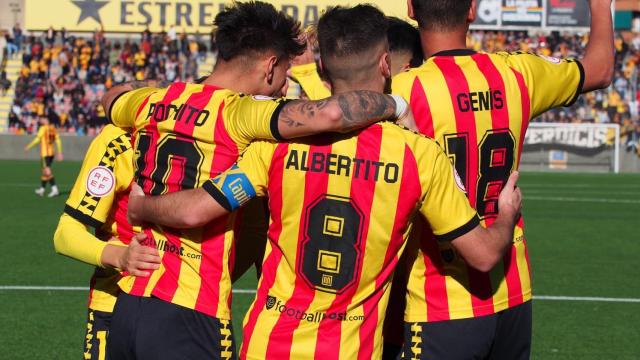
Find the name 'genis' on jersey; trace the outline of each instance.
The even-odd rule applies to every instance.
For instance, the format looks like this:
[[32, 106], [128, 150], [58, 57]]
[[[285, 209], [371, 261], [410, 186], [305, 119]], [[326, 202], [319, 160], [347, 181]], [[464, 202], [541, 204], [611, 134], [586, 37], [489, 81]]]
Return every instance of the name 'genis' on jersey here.
[[502, 91], [498, 90], [487, 90], [489, 91], [479, 92], [461, 93], [457, 95], [457, 103], [458, 107], [461, 112], [467, 112], [471, 111], [476, 112], [491, 110], [501, 110], [504, 106], [504, 99]]
[[382, 179], [387, 183], [396, 183], [399, 178], [400, 168], [398, 164], [392, 163], [388, 163], [358, 158], [352, 158], [348, 156], [338, 154], [301, 151], [299, 154], [297, 150], [291, 150], [287, 159], [285, 168], [308, 172], [324, 173], [361, 179], [377, 182]]
[[174, 104], [152, 103], [149, 108], [147, 119], [152, 118], [157, 122], [165, 121], [170, 119], [187, 124], [194, 123], [194, 125], [199, 127], [205, 124], [210, 115], [210, 111], [204, 109], [200, 109], [191, 105], [183, 104]]

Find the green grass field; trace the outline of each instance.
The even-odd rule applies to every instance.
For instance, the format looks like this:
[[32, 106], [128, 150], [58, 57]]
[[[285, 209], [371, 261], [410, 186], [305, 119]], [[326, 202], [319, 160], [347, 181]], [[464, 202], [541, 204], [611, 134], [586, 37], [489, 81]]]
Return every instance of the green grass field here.
[[[542, 297], [534, 301], [533, 359], [640, 359], [640, 237], [637, 230], [640, 217], [640, 175], [524, 173], [519, 184], [524, 192], [527, 235], [534, 276], [534, 294]], [[37, 162], [0, 161], [0, 194], [2, 215], [0, 219], [0, 359], [81, 359], [86, 311], [86, 291], [6, 289], [8, 286], [69, 287], [87, 286], [91, 267], [55, 254], [52, 243], [53, 234], [65, 200], [79, 168], [79, 163], [67, 162], [53, 165], [56, 178], [63, 195], [53, 199], [37, 197], [33, 192], [39, 181], [39, 166]], [[242, 318], [252, 299], [253, 294], [237, 293], [234, 297], [234, 326], [238, 337]], [[254, 289], [256, 284], [254, 274], [248, 274], [234, 286], [238, 289]], [[550, 296], [575, 297], [583, 299], [549, 300]], [[588, 300], [583, 297], [605, 298]]]

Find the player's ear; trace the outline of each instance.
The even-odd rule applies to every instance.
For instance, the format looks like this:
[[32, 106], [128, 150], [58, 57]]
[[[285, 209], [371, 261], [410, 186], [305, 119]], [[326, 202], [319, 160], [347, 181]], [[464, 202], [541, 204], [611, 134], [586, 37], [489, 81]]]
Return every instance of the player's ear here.
[[412, 2], [412, 0], [407, 0], [408, 13], [408, 17], [411, 19], [416, 20], [415, 17], [414, 10]]
[[275, 69], [278, 64], [278, 57], [274, 55], [272, 55], [265, 59], [265, 78], [268, 84], [271, 85], [274, 79], [274, 77]]
[[472, 0], [468, 15], [467, 16], [467, 22], [470, 24], [474, 22], [476, 20], [477, 16], [477, 0]]
[[386, 78], [390, 78], [391, 76], [391, 72], [390, 57], [388, 52], [384, 52], [381, 56], [379, 62], [379, 67], [382, 75]]

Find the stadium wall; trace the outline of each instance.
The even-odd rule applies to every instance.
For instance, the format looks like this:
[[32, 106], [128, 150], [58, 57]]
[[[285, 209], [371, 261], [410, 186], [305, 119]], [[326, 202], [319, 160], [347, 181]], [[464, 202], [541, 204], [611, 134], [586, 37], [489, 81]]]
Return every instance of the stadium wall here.
[[[27, 152], [23, 150], [28, 143], [33, 140], [34, 135], [14, 135], [0, 134], [0, 160], [40, 160], [40, 155], [39, 144]], [[79, 161], [83, 160], [85, 154], [93, 137], [87, 136], [66, 136], [62, 135], [61, 138], [64, 157], [65, 160]]]

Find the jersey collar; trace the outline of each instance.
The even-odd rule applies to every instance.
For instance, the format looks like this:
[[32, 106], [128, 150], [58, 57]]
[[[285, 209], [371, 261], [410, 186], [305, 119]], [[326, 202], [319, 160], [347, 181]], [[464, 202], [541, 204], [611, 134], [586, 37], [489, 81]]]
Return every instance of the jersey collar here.
[[476, 54], [477, 52], [473, 50], [469, 49], [450, 49], [452, 50], [447, 50], [441, 51], [431, 56], [431, 57], [444, 56], [470, 56]]

